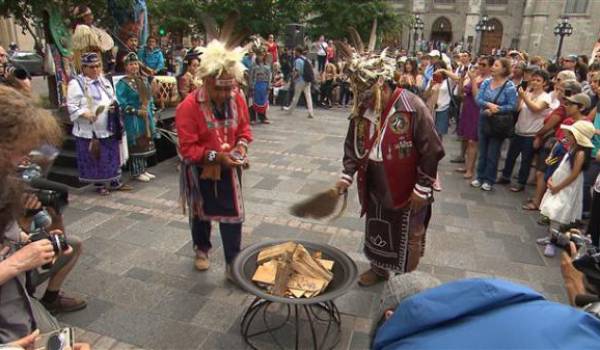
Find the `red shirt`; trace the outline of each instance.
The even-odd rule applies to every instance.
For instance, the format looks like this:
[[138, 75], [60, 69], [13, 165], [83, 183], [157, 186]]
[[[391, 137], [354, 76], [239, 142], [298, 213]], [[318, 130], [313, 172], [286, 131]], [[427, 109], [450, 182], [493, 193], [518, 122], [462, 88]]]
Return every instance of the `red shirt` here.
[[273, 63], [278, 62], [278, 48], [276, 43], [275, 42], [271, 43], [267, 42], [267, 52], [271, 54], [273, 59], [272, 61]]
[[233, 89], [231, 108], [232, 112], [231, 125], [225, 127], [222, 121], [216, 120], [212, 114], [212, 109], [204, 88], [199, 88], [194, 93], [190, 93], [178, 106], [176, 110], [176, 124], [179, 141], [180, 152], [185, 161], [200, 162], [204, 160], [207, 152], [212, 150], [220, 152], [224, 143], [228, 143], [232, 148], [242, 139], [249, 143], [253, 140], [249, 122], [248, 108], [244, 98], [239, 89]]
[[549, 113], [544, 119], [544, 124], [547, 124], [550, 118], [554, 115], [556, 115], [560, 117], [560, 122], [556, 124], [554, 128], [555, 132], [555, 137], [560, 140], [560, 136], [562, 133], [561, 129], [560, 131], [560, 126], [563, 122], [567, 116], [565, 107], [561, 104], [560, 106]]

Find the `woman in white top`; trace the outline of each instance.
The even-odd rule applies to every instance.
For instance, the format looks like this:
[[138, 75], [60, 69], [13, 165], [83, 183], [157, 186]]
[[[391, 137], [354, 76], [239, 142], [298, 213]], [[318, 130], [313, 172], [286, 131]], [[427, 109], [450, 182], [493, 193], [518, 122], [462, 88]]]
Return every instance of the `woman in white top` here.
[[510, 184], [514, 166], [517, 158], [521, 154], [521, 163], [518, 175], [518, 183], [509, 189], [513, 192], [518, 192], [523, 191], [528, 179], [530, 170], [534, 155], [534, 144], [535, 136], [542, 128], [544, 123], [544, 119], [551, 110], [550, 106], [552, 98], [549, 93], [544, 91], [549, 79], [549, 75], [547, 71], [543, 70], [536, 70], [532, 74], [526, 91], [522, 86], [518, 88], [519, 99], [517, 105], [519, 109], [519, 113], [515, 129], [515, 134], [511, 140], [504, 168], [497, 184]]
[[452, 91], [452, 86], [446, 70], [446, 65], [443, 61], [435, 62], [433, 77], [424, 93], [426, 104], [432, 112], [434, 118], [436, 130], [440, 138], [441, 138], [448, 133], [449, 123], [449, 112], [451, 100], [450, 92]]
[[80, 181], [94, 184], [98, 193], [102, 195], [108, 195], [111, 189], [128, 190], [130, 186], [123, 186], [120, 181], [121, 176], [120, 143], [120, 137], [122, 129], [118, 114], [115, 114], [115, 94], [110, 82], [101, 76], [102, 70], [100, 59], [97, 53], [87, 53], [82, 55], [81, 61], [83, 74], [75, 76], [68, 84], [67, 105], [73, 125], [72, 133], [75, 137], [77, 160]]

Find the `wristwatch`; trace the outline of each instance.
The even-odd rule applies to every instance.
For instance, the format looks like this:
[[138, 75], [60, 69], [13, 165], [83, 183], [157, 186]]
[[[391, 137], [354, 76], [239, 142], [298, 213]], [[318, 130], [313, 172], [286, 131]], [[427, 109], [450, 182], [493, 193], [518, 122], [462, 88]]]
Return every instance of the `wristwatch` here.
[[211, 163], [215, 162], [215, 161], [217, 157], [217, 152], [213, 150], [212, 150], [207, 153], [207, 161]]

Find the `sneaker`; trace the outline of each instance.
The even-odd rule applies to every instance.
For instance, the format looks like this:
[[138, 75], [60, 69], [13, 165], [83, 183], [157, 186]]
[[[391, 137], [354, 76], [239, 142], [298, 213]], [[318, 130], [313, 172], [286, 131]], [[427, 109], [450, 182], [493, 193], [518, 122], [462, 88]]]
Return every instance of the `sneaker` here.
[[156, 176], [146, 171], [145, 173], [144, 171], [144, 175], [148, 177], [150, 179], [155, 179], [156, 177]]
[[492, 191], [493, 187], [492, 185], [486, 182], [481, 185], [481, 190], [486, 191]]
[[85, 300], [73, 297], [66, 296], [62, 294], [59, 294], [54, 301], [50, 303], [44, 302], [42, 298], [41, 302], [48, 311], [52, 314], [65, 313], [77, 311], [83, 309], [87, 307], [87, 303]]
[[556, 253], [556, 248], [554, 244], [547, 244], [544, 250], [544, 256], [549, 257], [554, 257]]
[[208, 270], [210, 264], [209, 261], [208, 254], [199, 250], [196, 252], [195, 267], [198, 271], [204, 271]]
[[136, 180], [142, 182], [149, 182], [150, 180], [150, 178], [144, 174], [142, 174], [133, 178]]
[[290, 110], [290, 107], [283, 107], [282, 109], [287, 112], [291, 111]]
[[474, 180], [470, 183], [470, 186], [476, 188], [480, 188], [482, 185], [480, 181], [476, 179]]
[[547, 245], [551, 243], [551, 238], [549, 237], [545, 237], [537, 239], [536, 238], [536, 243], [539, 245]]

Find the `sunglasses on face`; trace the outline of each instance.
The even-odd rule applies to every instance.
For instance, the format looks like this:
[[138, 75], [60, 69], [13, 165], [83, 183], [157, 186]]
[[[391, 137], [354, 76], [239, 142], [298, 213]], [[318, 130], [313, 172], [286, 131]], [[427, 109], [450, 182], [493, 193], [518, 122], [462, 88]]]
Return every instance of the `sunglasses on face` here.
[[88, 67], [88, 68], [93, 69], [101, 68], [100, 67], [100, 65], [91, 65], [89, 66]]
[[577, 106], [579, 108], [583, 107], [582, 106], [581, 104], [569, 101], [566, 101], [565, 104], [565, 106]]

